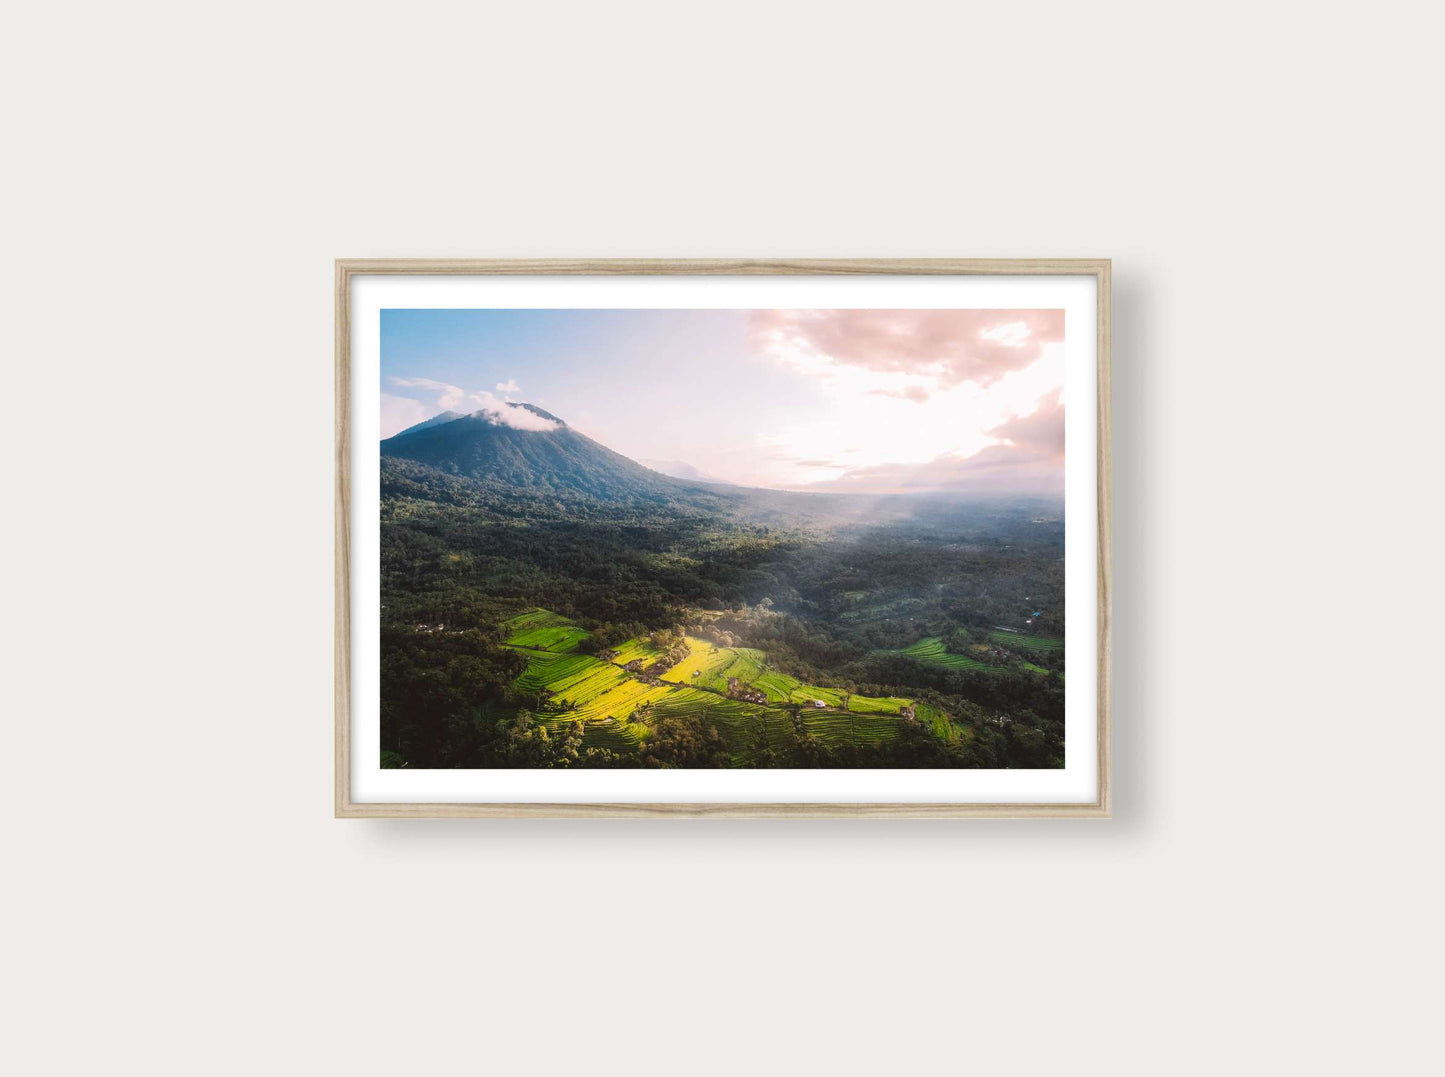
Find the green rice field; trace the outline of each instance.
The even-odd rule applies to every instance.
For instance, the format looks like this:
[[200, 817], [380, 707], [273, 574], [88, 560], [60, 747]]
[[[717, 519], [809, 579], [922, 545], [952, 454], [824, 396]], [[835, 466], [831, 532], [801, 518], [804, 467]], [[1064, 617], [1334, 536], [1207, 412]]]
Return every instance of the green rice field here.
[[579, 642], [588, 636], [586, 631], [568, 620], [546, 610], [536, 609], [505, 622], [505, 626], [510, 633], [506, 641], [508, 645], [563, 653], [574, 650]]
[[[685, 637], [690, 652], [685, 659], [675, 665], [663, 675], [666, 680], [676, 684], [711, 688], [718, 691], [725, 691], [727, 687], [727, 676], [738, 676], [738, 673], [727, 674], [727, 670], [739, 665], [740, 653], [736, 649], [717, 646], [709, 642], [692, 637]], [[756, 662], [744, 659], [742, 665], [750, 668]], [[761, 652], [751, 652], [757, 656]]]
[[925, 664], [957, 669], [989, 670], [993, 667], [972, 657], [948, 652], [945, 648], [941, 637], [931, 637], [920, 640], [909, 647], [898, 651], [884, 652], [912, 658]]
[[722, 647], [704, 640], [687, 637], [690, 650], [689, 657], [664, 674], [664, 679], [673, 683], [727, 692], [729, 678], [737, 678], [739, 683], [762, 692], [770, 703], [786, 703], [806, 705], [816, 699], [821, 700], [831, 707], [841, 707], [845, 690], [805, 685], [796, 678], [769, 668], [764, 653], [759, 649]]
[[873, 714], [862, 714], [853, 712], [821, 711], [811, 712], [803, 711], [803, 723], [808, 732], [821, 741], [831, 746], [846, 744], [858, 746], [882, 744], [897, 739], [903, 719], [895, 715]]
[[848, 698], [847, 709], [851, 712], [862, 714], [887, 714], [898, 715], [903, 707], [912, 705], [912, 700], [898, 697], [870, 697], [853, 695]]
[[811, 704], [816, 700], [820, 700], [830, 707], [842, 708], [844, 698], [847, 694], [846, 690], [808, 685], [799, 685], [793, 689], [788, 698], [789, 702], [806, 706]]
[[583, 729], [583, 746], [605, 748], [615, 752], [626, 752], [634, 750], [645, 738], [647, 728], [639, 724], [615, 720], [588, 723]]
[[548, 709], [537, 715], [548, 726], [563, 725], [575, 721], [591, 724], [627, 718], [640, 708], [663, 701], [679, 690], [670, 686], [652, 686], [634, 678], [616, 666], [588, 656], [528, 653], [528, 666], [513, 683], [515, 688], [533, 692], [545, 690], [551, 693]]
[[785, 702], [795, 702], [794, 697], [801, 687], [801, 682], [789, 675], [770, 670], [764, 670], [751, 682], [753, 687], [765, 694], [770, 701]]
[[[849, 696], [844, 689], [803, 684], [796, 678], [769, 668], [763, 650], [722, 646], [687, 636], [688, 656], [663, 675], [664, 684], [650, 685], [621, 667], [638, 658], [650, 663], [659, 654], [645, 637], [624, 642], [610, 661], [575, 653], [577, 643], [588, 634], [577, 625], [547, 610], [535, 609], [507, 622], [508, 644], [527, 658], [527, 666], [513, 683], [518, 690], [546, 694], [536, 719], [553, 730], [578, 721], [583, 724], [583, 744], [622, 752], [634, 750], [652, 733], [652, 724], [663, 717], [701, 715], [722, 736], [736, 765], [745, 765], [762, 743], [782, 750], [794, 742], [794, 714], [788, 705], [801, 708], [803, 727], [825, 744], [862, 746], [889, 743], [899, 735], [902, 708], [913, 701], [899, 697]], [[943, 738], [956, 742], [960, 734], [947, 715], [923, 704], [916, 705], [918, 719]], [[725, 696], [730, 676], [766, 695], [768, 706]], [[928, 654], [924, 640], [909, 651]], [[826, 708], [811, 706], [820, 699]]]
[[[938, 636], [930, 636], [899, 651], [876, 651], [881, 655], [902, 655], [924, 665], [937, 665], [949, 669], [980, 669], [985, 672], [998, 669], [967, 655], [956, 655], [944, 649], [944, 640]], [[1026, 661], [1023, 667], [1032, 674], [1048, 674], [1049, 670]], [[1014, 636], [1014, 643], [1023, 638], [1031, 643], [1044, 638], [1040, 636]], [[1002, 636], [1007, 643], [1010, 633], [997, 632], [992, 635]], [[1063, 647], [1064, 640], [1045, 640]]]
[[947, 714], [928, 704], [919, 702], [915, 706], [915, 715], [918, 721], [932, 730], [935, 736], [949, 743], [955, 743], [972, 735], [969, 731], [963, 730], [953, 724]]
[[[989, 671], [997, 668], [970, 656], [952, 653], [947, 651], [940, 637], [931, 637], [920, 640], [909, 647], [901, 650], [881, 651], [876, 653], [887, 655], [899, 655], [911, 658], [924, 664], [954, 669]], [[1033, 673], [1048, 674], [1049, 670], [1024, 660], [1023, 667]], [[1017, 643], [1022, 640], [1032, 643], [1043, 638], [1039, 637], [1013, 636], [1011, 641]], [[1010, 633], [994, 632], [994, 637], [1001, 637], [1004, 643], [1010, 642]], [[1060, 649], [1063, 641], [1043, 641], [1057, 643]]]
[[544, 653], [527, 654], [528, 666], [524, 671], [513, 683], [514, 687], [525, 691], [534, 692], [550, 688], [551, 679], [562, 679], [577, 670], [585, 669], [598, 661], [586, 656], [572, 655], [568, 656]]
[[645, 663], [649, 663], [657, 658], [660, 652], [650, 642], [646, 637], [640, 637], [626, 642], [618, 646], [613, 661], [619, 664], [626, 665], [635, 660], [641, 660]]
[[1051, 652], [1064, 650], [1064, 640], [1055, 638], [1036, 636], [1000, 630], [992, 630], [989, 634], [992, 639], [1005, 645], [1013, 645]]

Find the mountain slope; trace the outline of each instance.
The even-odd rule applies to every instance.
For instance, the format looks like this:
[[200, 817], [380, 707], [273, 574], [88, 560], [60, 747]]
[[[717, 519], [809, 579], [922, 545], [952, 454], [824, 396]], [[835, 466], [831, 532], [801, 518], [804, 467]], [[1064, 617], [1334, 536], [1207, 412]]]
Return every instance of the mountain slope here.
[[727, 480], [721, 479], [703, 472], [694, 466], [682, 461], [668, 461], [645, 459], [637, 461], [651, 470], [670, 477], [689, 481], [710, 483], [716, 485], [735, 485]]
[[602, 499], [675, 497], [696, 488], [650, 470], [580, 434], [555, 416], [531, 404], [508, 404], [526, 413], [482, 411], [446, 421], [421, 424], [381, 442], [381, 456], [411, 460], [447, 474], [549, 494], [581, 494]]

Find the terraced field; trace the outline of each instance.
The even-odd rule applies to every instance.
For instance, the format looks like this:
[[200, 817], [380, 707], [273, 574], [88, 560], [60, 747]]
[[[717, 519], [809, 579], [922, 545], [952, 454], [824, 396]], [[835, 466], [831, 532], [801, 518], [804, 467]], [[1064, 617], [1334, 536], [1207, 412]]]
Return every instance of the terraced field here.
[[973, 735], [968, 731], [954, 725], [945, 713], [925, 703], [917, 703], [915, 707], [915, 714], [918, 721], [932, 730], [935, 736], [949, 743], [956, 743]]
[[689, 686], [698, 684], [724, 691], [727, 686], [726, 679], [721, 676], [723, 670], [734, 663], [736, 652], [729, 648], [721, 648], [709, 642], [690, 637], [685, 637], [690, 652], [687, 657], [663, 674], [664, 679], [673, 683]]
[[537, 627], [561, 625], [570, 625], [574, 622], [563, 616], [539, 607], [535, 608], [509, 619], [504, 623], [511, 631], [515, 632]]
[[[757, 747], [760, 733], [767, 742], [780, 747], [787, 743], [791, 732], [791, 714], [675, 684], [651, 685], [628, 674], [614, 662], [576, 654], [562, 654], [528, 648], [525, 644], [512, 643], [529, 661], [513, 686], [532, 693], [545, 690], [551, 694], [548, 706], [537, 714], [537, 720], [553, 730], [578, 721], [583, 722], [583, 745], [630, 752], [651, 733], [650, 721], [669, 715], [702, 715], [719, 730], [739, 764]], [[555, 626], [532, 626], [515, 635], [526, 639]]]
[[583, 746], [604, 748], [617, 752], [626, 752], [634, 750], [642, 741], [648, 731], [646, 726], [614, 719], [586, 724], [583, 733]]
[[613, 661], [623, 665], [639, 659], [649, 663], [657, 658], [660, 653], [645, 636], [626, 641], [618, 647]]
[[[730, 678], [736, 677], [739, 683], [761, 691], [771, 703], [788, 703], [806, 705], [818, 698], [833, 707], [841, 707], [846, 692], [840, 689], [806, 685], [794, 677], [769, 668], [763, 651], [757, 649], [722, 647], [708, 641], [687, 637], [691, 652], [688, 658], [664, 674], [664, 679], [670, 682], [726, 692]], [[694, 669], [700, 675], [692, 677]]]
[[857, 695], [853, 695], [848, 698], [847, 709], [851, 712], [862, 714], [887, 714], [896, 715], [900, 714], [902, 707], [912, 705], [912, 700], [899, 697], [869, 697]]
[[[564, 669], [559, 669], [557, 664], [550, 665], [544, 687], [552, 693], [553, 701], [561, 707], [571, 707], [574, 703], [583, 704], [606, 691], [611, 691], [624, 681], [632, 681], [629, 676], [615, 666], [594, 658], [587, 658], [577, 664], [566, 664]], [[632, 684], [642, 684], [641, 680]]]
[[830, 711], [803, 711], [803, 723], [806, 729], [819, 740], [830, 746], [846, 744], [858, 746], [875, 745], [890, 742], [898, 737], [903, 719], [893, 715]]
[[575, 702], [559, 717], [564, 721], [581, 720], [588, 723], [613, 719], [627, 718], [640, 708], [665, 698], [670, 689], [663, 687], [654, 687], [632, 679], [628, 679], [618, 685], [584, 702]]
[[801, 702], [793, 698], [802, 686], [798, 679], [777, 671], [767, 670], [760, 673], [751, 683], [752, 687], [764, 693], [770, 701], [783, 702]]
[[745, 763], [758, 744], [760, 736], [771, 748], [784, 748], [792, 742], [792, 713], [780, 708], [766, 707], [691, 688], [670, 687], [666, 696], [652, 703], [651, 718], [699, 715], [717, 729], [727, 745], [735, 763]]
[[831, 707], [842, 707], [844, 698], [847, 694], [846, 690], [805, 684], [794, 677], [776, 671], [768, 670], [759, 675], [752, 683], [753, 687], [764, 692], [770, 701], [791, 703], [806, 706], [819, 699]]
[[[750, 648], [726, 647], [688, 636], [689, 655], [664, 675], [665, 684], [652, 685], [621, 668], [635, 659], [653, 660], [659, 653], [645, 638], [631, 640], [619, 647], [611, 662], [573, 652], [587, 632], [564, 618], [544, 610], [534, 610], [508, 622], [508, 645], [527, 657], [527, 666], [513, 684], [522, 691], [548, 694], [537, 720], [554, 729], [577, 721], [583, 722], [583, 744], [630, 752], [652, 733], [652, 723], [662, 717], [698, 715], [720, 732], [736, 764], [745, 766], [762, 743], [782, 750], [794, 742], [794, 716], [785, 703], [800, 707], [804, 727], [826, 744], [877, 745], [896, 739], [902, 723], [900, 709], [913, 701], [898, 697], [848, 696], [844, 689], [801, 684], [798, 679], [768, 668], [764, 651]], [[919, 703], [917, 716], [942, 737], [956, 739], [959, 732], [943, 713]], [[765, 706], [725, 696], [730, 676], [764, 693], [770, 703]], [[823, 700], [827, 708], [813, 708], [813, 700]]]
[[505, 643], [514, 646], [546, 650], [562, 653], [574, 650], [579, 642], [587, 637], [588, 633], [565, 618], [545, 610], [536, 609], [504, 623], [510, 634]]
[[513, 683], [516, 688], [531, 692], [550, 689], [553, 681], [568, 678], [576, 671], [586, 669], [597, 663], [596, 659], [578, 655], [558, 655], [545, 652], [526, 653], [529, 665]]
[[800, 685], [791, 693], [790, 702], [806, 706], [811, 704], [816, 700], [820, 700], [830, 707], [842, 708], [848, 695], [847, 690], [808, 685]]
[[969, 656], [951, 653], [946, 650], [941, 637], [931, 637], [920, 640], [911, 646], [900, 651], [884, 652], [912, 658], [925, 664], [957, 669], [989, 670], [993, 668], [987, 664]]
[[766, 668], [765, 657], [762, 651], [749, 648], [730, 649], [732, 653], [731, 661], [716, 674], [715, 681], [707, 685], [721, 691], [726, 691], [729, 678], [736, 677], [741, 684], [753, 685], [764, 675]]
[[689, 688], [671, 687], [668, 695], [654, 704], [653, 713], [659, 717], [669, 717], [699, 714], [729, 718], [741, 718], [756, 713], [760, 708], [745, 701], [730, 699]]
[[[653, 686], [632, 677], [616, 666], [588, 656], [525, 652], [528, 658], [528, 666], [513, 683], [520, 690], [535, 692], [544, 689], [551, 693], [550, 707], [537, 716], [551, 728], [580, 720], [587, 724], [587, 732], [591, 732], [591, 724], [627, 718], [640, 708], [664, 700], [678, 690], [669, 686]], [[629, 734], [628, 739], [633, 744], [643, 734], [639, 730], [635, 735]]]
[[989, 634], [992, 639], [1005, 645], [1015, 645], [1050, 652], [1064, 650], [1064, 640], [1055, 638], [1036, 636], [1000, 630], [992, 630]]
[[[948, 652], [939, 636], [920, 640], [909, 647], [901, 650], [889, 650], [874, 652], [883, 655], [899, 655], [915, 659], [923, 664], [948, 668], [987, 671], [999, 669], [970, 656]], [[1046, 676], [1050, 671], [1031, 662], [1022, 661], [1023, 669]], [[1013, 636], [1013, 642], [1023, 639], [1031, 642], [1041, 637]], [[1010, 634], [995, 632], [993, 636], [1002, 636], [1007, 643]], [[1061, 647], [1063, 641], [1056, 641]]]

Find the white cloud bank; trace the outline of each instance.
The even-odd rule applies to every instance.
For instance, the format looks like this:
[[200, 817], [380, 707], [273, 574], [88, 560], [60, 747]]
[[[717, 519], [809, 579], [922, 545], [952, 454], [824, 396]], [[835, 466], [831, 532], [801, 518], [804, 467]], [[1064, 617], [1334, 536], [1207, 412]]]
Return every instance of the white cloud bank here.
[[389, 379], [393, 385], [404, 388], [413, 388], [433, 390], [441, 394], [435, 403], [439, 411], [456, 409], [468, 394], [460, 387], [426, 378], [402, 378], [393, 376]]

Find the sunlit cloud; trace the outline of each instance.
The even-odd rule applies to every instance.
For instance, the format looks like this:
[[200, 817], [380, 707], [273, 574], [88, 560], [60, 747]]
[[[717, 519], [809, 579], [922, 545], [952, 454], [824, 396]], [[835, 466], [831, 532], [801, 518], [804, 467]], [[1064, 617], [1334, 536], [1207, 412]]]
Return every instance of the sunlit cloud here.
[[495, 387], [497, 391], [509, 393], [519, 393], [521, 390], [515, 379], [510, 379], [504, 382], [498, 382]]
[[936, 461], [968, 459], [1006, 440], [999, 430], [1008, 422], [1034, 414], [1044, 396], [1063, 387], [1063, 312], [1042, 310], [875, 310], [795, 311], [753, 311], [749, 321], [749, 339], [760, 355], [807, 379], [822, 406], [788, 415], [783, 422], [758, 438], [760, 449], [775, 459], [774, 480], [784, 485], [808, 485], [840, 479], [853, 484], [882, 477], [879, 467], [921, 468]]
[[921, 465], [879, 464], [848, 471], [828, 484], [831, 489], [880, 493], [903, 493], [932, 491], [1056, 493], [1062, 491], [1064, 474], [1065, 412], [1061, 391], [1039, 399], [1027, 414], [1016, 415], [986, 432], [992, 442], [973, 453], [946, 453]]
[[900, 389], [883, 389], [883, 388], [868, 390], [871, 395], [883, 396], [909, 400], [915, 403], [926, 403], [930, 397], [930, 391], [922, 385], [910, 385]]
[[927, 398], [916, 390], [932, 391], [968, 382], [986, 386], [1037, 361], [1047, 345], [1063, 342], [1065, 313], [1061, 310], [765, 310], [752, 312], [749, 327], [750, 338], [763, 353], [802, 369], [833, 376], [839, 367], [895, 375], [894, 384], [878, 388], [895, 392], [911, 390], [907, 398], [919, 402]]
[[1030, 415], [1039, 408], [1039, 401], [1063, 386], [1063, 346], [1049, 345], [1032, 365], [1005, 374], [987, 387], [969, 381], [933, 392], [923, 407], [905, 395], [877, 386], [874, 372], [841, 367], [826, 386], [820, 385], [821, 407], [790, 414], [758, 439], [758, 449], [778, 461], [772, 466], [773, 481], [781, 485], [807, 485], [885, 465], [917, 466], [945, 457], [968, 457], [1000, 441], [999, 429], [1011, 420]]

